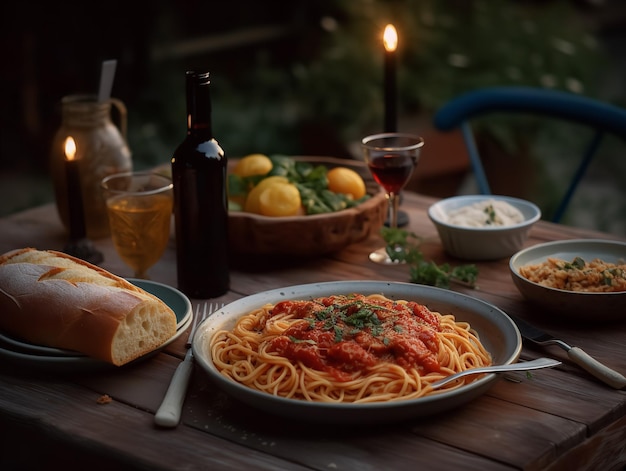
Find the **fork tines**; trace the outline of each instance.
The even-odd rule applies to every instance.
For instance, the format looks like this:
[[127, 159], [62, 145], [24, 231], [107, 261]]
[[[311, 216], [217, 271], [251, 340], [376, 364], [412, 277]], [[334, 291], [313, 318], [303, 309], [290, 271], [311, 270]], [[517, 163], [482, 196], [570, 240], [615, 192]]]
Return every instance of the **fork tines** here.
[[203, 305], [202, 314], [200, 313], [201, 309], [201, 305], [199, 303], [196, 307], [196, 312], [192, 327], [190, 334], [186, 343], [186, 347], [191, 347], [195, 333], [198, 326], [208, 317], [214, 312], [218, 309], [218, 303], [210, 304], [206, 302], [202, 304]]

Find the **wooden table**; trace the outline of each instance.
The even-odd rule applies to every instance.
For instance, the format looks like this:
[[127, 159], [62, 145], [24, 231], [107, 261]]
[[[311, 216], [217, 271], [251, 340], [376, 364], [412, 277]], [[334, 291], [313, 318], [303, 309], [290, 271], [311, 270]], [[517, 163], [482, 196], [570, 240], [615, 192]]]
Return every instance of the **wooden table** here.
[[[623, 469], [626, 462], [626, 392], [611, 389], [572, 364], [557, 346], [537, 351], [525, 346], [521, 358], [549, 356], [562, 360], [563, 366], [534, 373], [530, 378], [523, 373], [512, 374], [516, 381], [500, 380], [483, 396], [451, 412], [398, 424], [351, 427], [326, 427], [270, 416], [233, 400], [215, 387], [198, 367], [194, 372], [184, 407], [182, 424], [173, 430], [156, 428], [152, 418], [185, 351], [185, 334], [163, 352], [132, 366], [84, 374], [27, 371], [7, 361], [0, 365], [0, 469], [30, 469], [53, 465], [69, 469], [261, 469], [322, 470], [441, 469], [512, 470], [564, 469], [601, 470]], [[410, 281], [406, 266], [376, 266], [366, 258], [369, 251], [382, 243], [378, 235], [327, 257], [260, 268], [239, 264], [232, 269], [231, 291], [217, 301], [227, 302], [265, 290], [309, 282], [357, 279]], [[622, 373], [626, 373], [626, 324], [582, 326], [551, 323], [524, 301], [512, 283], [506, 260], [479, 264], [479, 290], [454, 289], [487, 301], [512, 314], [532, 320]], [[0, 219], [0, 253], [27, 245], [41, 249], [62, 249], [66, 237], [52, 204]], [[425, 256], [440, 263], [447, 260], [425, 211], [432, 199], [406, 192], [402, 208], [410, 215], [410, 229], [428, 239], [422, 248]], [[540, 222], [532, 230], [527, 246], [562, 238], [616, 238], [597, 232]], [[175, 286], [174, 245], [151, 271], [152, 280]], [[122, 276], [132, 276], [115, 253], [109, 239], [94, 241], [105, 257], [102, 267]], [[111, 403], [98, 404], [103, 394], [112, 397]]]

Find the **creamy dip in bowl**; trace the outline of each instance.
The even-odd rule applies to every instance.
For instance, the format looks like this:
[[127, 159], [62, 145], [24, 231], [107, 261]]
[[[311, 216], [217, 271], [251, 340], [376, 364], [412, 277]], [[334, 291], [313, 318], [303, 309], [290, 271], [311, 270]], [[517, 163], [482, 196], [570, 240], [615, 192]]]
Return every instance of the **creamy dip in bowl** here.
[[510, 226], [522, 223], [524, 220], [524, 216], [520, 210], [511, 204], [503, 200], [498, 200], [491, 198], [451, 210], [447, 215], [449, 224], [471, 227], [487, 227]]
[[536, 205], [528, 201], [511, 197], [492, 195], [464, 195], [444, 199], [432, 205], [428, 211], [428, 215], [436, 228], [444, 248], [451, 256], [468, 260], [494, 260], [509, 257], [522, 248], [534, 223], [540, 219], [541, 211]]

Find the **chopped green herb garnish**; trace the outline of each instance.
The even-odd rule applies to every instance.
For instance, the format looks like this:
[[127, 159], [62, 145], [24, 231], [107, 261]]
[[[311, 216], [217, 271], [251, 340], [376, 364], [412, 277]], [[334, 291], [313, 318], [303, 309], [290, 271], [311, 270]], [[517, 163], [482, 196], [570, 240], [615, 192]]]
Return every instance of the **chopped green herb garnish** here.
[[496, 222], [496, 213], [494, 208], [493, 205], [489, 205], [485, 207], [483, 211], [487, 214], [487, 219], [485, 222], [488, 226]]
[[334, 304], [315, 312], [315, 319], [311, 318], [306, 319], [312, 327], [317, 322], [323, 322], [322, 327], [324, 330], [333, 331], [336, 343], [340, 341], [347, 335], [353, 336], [366, 329], [374, 337], [380, 336], [382, 332], [382, 327], [381, 322], [375, 311], [386, 309], [385, 307], [369, 304], [361, 300], [355, 300], [345, 304]]
[[334, 341], [336, 342], [340, 342], [343, 338], [343, 331], [340, 326], [336, 325], [332, 328], [334, 329], [335, 337]]
[[310, 339], [299, 339], [293, 336], [289, 336], [290, 341], [294, 342], [295, 343], [305, 343], [313, 345], [317, 344], [316, 343], [314, 340]]
[[580, 257], [575, 257], [571, 263], [567, 262], [565, 264], [564, 269], [583, 269], [585, 266], [585, 261]]

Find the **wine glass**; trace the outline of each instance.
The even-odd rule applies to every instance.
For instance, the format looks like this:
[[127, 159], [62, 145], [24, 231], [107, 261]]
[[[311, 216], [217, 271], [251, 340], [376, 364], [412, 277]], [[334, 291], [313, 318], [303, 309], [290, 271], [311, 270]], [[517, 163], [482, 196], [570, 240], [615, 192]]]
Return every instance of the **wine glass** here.
[[[398, 216], [399, 194], [409, 180], [417, 164], [421, 148], [424, 144], [424, 140], [419, 136], [403, 133], [382, 133], [365, 137], [362, 141], [362, 146], [364, 159], [375, 181], [384, 188], [387, 195], [390, 211], [389, 227], [394, 229], [398, 227]], [[385, 246], [369, 254], [370, 260], [377, 263], [386, 264], [397, 263], [389, 255]]]
[[164, 176], [150, 172], [125, 172], [112, 175], [103, 179], [101, 184], [107, 209], [113, 243], [120, 258], [133, 269], [135, 278], [147, 279], [147, 270], [160, 259], [167, 246], [170, 235], [173, 204], [173, 185], [171, 180]]

